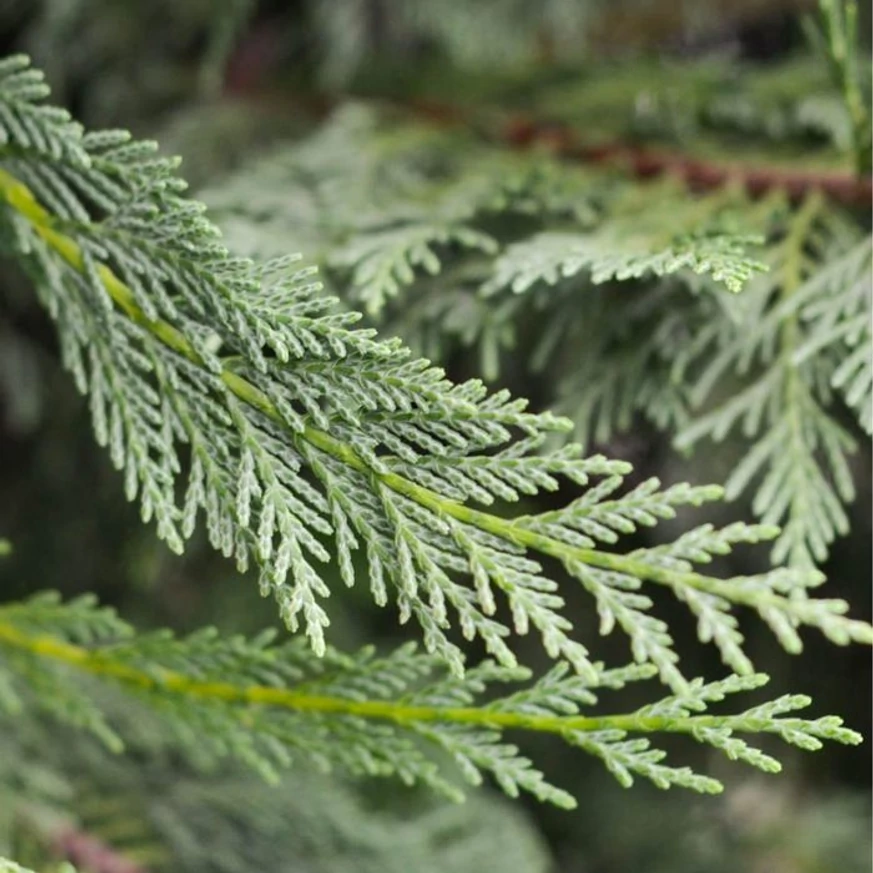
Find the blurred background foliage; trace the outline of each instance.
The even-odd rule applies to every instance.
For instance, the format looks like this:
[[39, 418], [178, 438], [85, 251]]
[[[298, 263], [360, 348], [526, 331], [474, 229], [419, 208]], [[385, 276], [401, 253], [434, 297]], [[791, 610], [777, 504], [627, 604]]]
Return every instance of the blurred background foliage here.
[[[0, 0], [2, 53], [24, 50], [46, 71], [56, 99], [91, 126], [126, 126], [183, 156], [185, 177], [220, 203], [225, 176], [279, 141], [302, 141], [320, 129], [326, 110], [356, 100], [452, 103], [488, 126], [492, 110], [530, 112], [583, 133], [589, 142], [653, 143], [696, 155], [732, 155], [754, 162], [846, 169], [847, 132], [821, 67], [806, 52], [799, 18], [812, 6], [803, 0], [480, 0], [292, 0]], [[870, 746], [791, 760], [779, 780], [759, 779], [707, 762], [730, 786], [722, 799], [664, 795], [644, 785], [625, 792], [593, 762], [550, 743], [537, 750], [547, 772], [560, 772], [581, 802], [574, 814], [513, 804], [485, 789], [459, 809], [394, 784], [352, 785], [300, 770], [274, 788], [234, 772], [196, 773], [150, 742], [146, 723], [129, 760], [109, 760], [83, 737], [44, 737], [45, 726], [34, 723], [32, 759], [0, 753], [0, 843], [21, 861], [47, 870], [63, 855], [98, 873], [104, 855], [84, 850], [110, 846], [133, 865], [101, 868], [122, 871], [498, 871], [793, 873], [870, 870]], [[252, 599], [251, 586], [202, 544], [174, 558], [138, 520], [103, 452], [94, 444], [84, 403], [60, 369], [51, 328], [19, 273], [3, 264], [0, 329], [0, 532], [16, 549], [0, 566], [4, 600], [52, 587], [70, 595], [90, 590], [140, 626], [169, 625], [184, 631], [211, 622], [226, 630], [249, 631], [274, 623], [272, 604]], [[801, 659], [787, 659], [750, 625], [750, 650], [781, 690], [800, 688], [856, 728], [869, 731], [871, 676], [866, 651], [833, 649], [814, 639]], [[825, 568], [833, 596], [847, 597], [859, 615], [870, 615], [870, 446], [852, 459], [861, 494], [852, 508], [852, 534], [839, 542]], [[730, 448], [680, 459], [650, 425], [641, 422], [597, 448], [635, 463], [638, 475], [720, 482]], [[331, 641], [346, 648], [374, 639], [388, 646], [398, 634], [394, 621], [372, 608], [364, 590], [336, 587]], [[548, 387], [523, 364], [533, 353], [520, 335], [493, 375], [541, 407], [550, 399]], [[480, 374], [484, 360], [463, 343], [427, 346], [456, 379]], [[713, 655], [693, 645], [686, 629], [688, 672], [712, 673]], [[270, 246], [305, 251], [312, 241], [271, 225]], [[580, 632], [594, 635], [595, 619], [579, 617]], [[669, 620], [682, 631], [680, 608]]]

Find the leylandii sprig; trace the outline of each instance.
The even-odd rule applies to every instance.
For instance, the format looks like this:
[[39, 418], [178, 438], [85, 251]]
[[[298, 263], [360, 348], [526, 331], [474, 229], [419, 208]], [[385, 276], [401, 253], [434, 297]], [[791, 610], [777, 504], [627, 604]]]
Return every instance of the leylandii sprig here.
[[[35, 705], [61, 719], [96, 732], [111, 748], [122, 749], [123, 741], [82, 687], [88, 678], [120, 691], [157, 716], [178, 743], [202, 756], [235, 757], [272, 779], [297, 758], [358, 775], [398, 777], [408, 784], [423, 783], [454, 800], [464, 797], [457, 778], [477, 786], [487, 773], [513, 798], [523, 792], [563, 807], [576, 806], [573, 796], [551, 784], [504, 734], [550, 733], [600, 759], [625, 787], [642, 777], [663, 788], [675, 785], [709, 793], [721, 791], [719, 780], [665, 762], [666, 753], [652, 744], [651, 734], [678, 733], [767, 772], [779, 772], [779, 762], [744, 739], [747, 734], [771, 734], [800, 749], [817, 750], [824, 740], [854, 744], [862, 739], [834, 716], [809, 720], [794, 714], [811, 703], [804, 695], [787, 695], [734, 714], [709, 713], [710, 708], [735, 694], [756, 690], [768, 682], [765, 675], [732, 676], [717, 682], [690, 681], [686, 690], [623, 714], [592, 713], [600, 697], [657, 675], [651, 663], [610, 670], [596, 662], [584, 678], [560, 663], [534, 682], [526, 667], [502, 667], [489, 660], [469, 669], [463, 678], [450, 674], [441, 660], [408, 644], [380, 657], [370, 648], [346, 656], [329, 647], [319, 658], [302, 639], [278, 644], [270, 632], [248, 640], [207, 629], [182, 639], [167, 632], [141, 634], [89, 598], [65, 602], [50, 594], [0, 609], [0, 650], [9, 663], [0, 662], [5, 708]], [[444, 773], [435, 762], [443, 752], [456, 764], [457, 774]]]

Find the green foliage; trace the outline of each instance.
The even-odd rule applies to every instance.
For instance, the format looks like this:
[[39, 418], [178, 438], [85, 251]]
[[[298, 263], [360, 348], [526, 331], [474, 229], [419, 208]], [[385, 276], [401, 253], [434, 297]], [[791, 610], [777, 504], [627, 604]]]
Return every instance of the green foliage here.
[[[737, 427], [752, 444], [725, 484], [729, 497], [738, 495], [760, 476], [753, 506], [765, 523], [784, 523], [784, 530], [774, 546], [773, 561], [808, 567], [824, 560], [835, 537], [848, 531], [848, 517], [841, 503], [851, 502], [855, 492], [847, 455], [856, 448], [854, 438], [829, 412], [831, 388], [847, 384], [853, 365], [840, 348], [827, 350], [835, 323], [857, 344], [857, 303], [837, 310], [832, 299], [827, 310], [835, 313], [826, 320], [814, 320], [815, 307], [806, 313], [804, 301], [813, 299], [832, 270], [843, 270], [848, 248], [855, 271], [867, 271], [866, 277], [854, 275], [854, 282], [865, 284], [869, 307], [869, 241], [861, 243], [856, 229], [839, 216], [829, 214], [822, 199], [813, 194], [791, 218], [780, 242], [772, 247], [769, 273], [749, 288], [738, 313], [725, 320], [722, 337], [701, 335], [698, 345], [699, 367], [691, 391], [692, 405], [701, 406], [708, 397], [719, 394], [720, 379], [741, 376], [740, 386], [716, 408], [693, 420], [678, 436], [678, 445], [686, 447], [704, 437], [720, 439]], [[863, 375], [850, 391], [858, 407], [858, 387], [863, 386]], [[851, 302], [852, 281], [840, 288]], [[814, 272], [821, 261], [827, 264], [823, 271]]]
[[[494, 793], [472, 790], [463, 805], [449, 804], [429, 791], [391, 786], [372, 780], [349, 781], [299, 764], [282, 785], [267, 784], [249, 772], [225, 765], [216, 770], [179, 757], [177, 744], [168, 743], [160, 718], [131, 703], [128, 695], [101, 695], [101, 703], [125, 733], [127, 755], [111, 756], [88, 736], [23, 714], [3, 721], [1, 785], [12, 783], [17, 789], [1, 795], [4, 819], [12, 812], [12, 830], [0, 828], [0, 849], [21, 858], [40, 873], [57, 873], [48, 859], [52, 845], [65, 847], [71, 860], [88, 870], [171, 871], [183, 868], [188, 873], [242, 873], [251, 869], [330, 873], [354, 870], [369, 873], [405, 873], [409, 870], [436, 873], [449, 866], [459, 873], [496, 873], [510, 864], [522, 873], [544, 873], [551, 868], [546, 847], [519, 805]], [[53, 788], [40, 794], [33, 785], [37, 771]]]
[[[422, 43], [467, 71], [497, 66], [502, 69], [528, 68], [539, 54], [538, 41], [548, 40], [563, 57], [576, 57], [587, 34], [587, 25], [599, 10], [600, 2], [577, 3], [572, 0], [545, 0], [537, 9], [519, 0], [486, 0], [472, 8], [462, 0], [435, 3], [417, 2], [389, 3], [383, 11], [392, 21], [386, 38], [401, 52], [411, 42]], [[373, 32], [373, 8], [354, 0], [339, 0], [335, 3], [323, 4], [311, 1], [307, 4], [311, 30], [321, 58], [320, 77], [325, 84], [335, 87], [344, 84], [361, 72], [361, 68], [382, 46]], [[488, 39], [483, 41], [481, 34], [488, 34]]]
[[[163, 109], [182, 96], [213, 94], [221, 88], [224, 67], [239, 35], [255, 8], [255, 0], [190, 0], [184, 4], [160, 1], [146, 5], [115, 0], [8, 0], [4, 5], [4, 24], [17, 15], [27, 22], [23, 48], [35, 57], [48, 76], [60, 98], [67, 102], [78, 92], [83, 80], [90, 84], [83, 98], [82, 111], [88, 119], [111, 108], [114, 112], [133, 100], [137, 111]], [[200, 44], [199, 51], [192, 57], [191, 46]], [[162, 39], [153, 38], [158, 30], [166, 36]], [[99, 75], [110, 68], [112, 75]]]
[[807, 329], [807, 339], [795, 355], [795, 363], [799, 365], [826, 347], [836, 346], [839, 363], [830, 378], [831, 386], [840, 393], [845, 403], [856, 413], [859, 424], [867, 434], [873, 433], [873, 379], [869, 351], [871, 344], [871, 296], [869, 292], [871, 277], [871, 241], [869, 237], [832, 260], [798, 291], [792, 309], [799, 303], [800, 317]]
[[[706, 159], [759, 161], [763, 153], [778, 154], [788, 165], [797, 160], [797, 146], [802, 144], [805, 160], [811, 155], [827, 165], [852, 152], [852, 122], [841, 93], [835, 89], [821, 63], [806, 53], [774, 65], [752, 66], [717, 56], [694, 61], [662, 59], [596, 68], [586, 77], [575, 76], [564, 82], [544, 85], [536, 105], [546, 116], [566, 123], [596, 142], [627, 138], [664, 147], [673, 146]], [[578, 119], [594, 119], [583, 128]]]
[[839, 0], [819, 0], [821, 24], [811, 19], [806, 20], [808, 34], [829, 68], [833, 82], [840, 93], [849, 121], [850, 134], [847, 138], [858, 174], [870, 174], [873, 165], [870, 160], [873, 143], [871, 139], [870, 78], [863, 69], [863, 64], [860, 56], [858, 22], [858, 5], [854, 2], [844, 3]]
[[[585, 271], [596, 285], [614, 278], [621, 280], [686, 271], [709, 275], [735, 292], [762, 266], [749, 252], [759, 241], [754, 234], [735, 232], [741, 199], [737, 191], [690, 199], [682, 186], [668, 181], [639, 186], [614, 173], [597, 173], [559, 163], [547, 155], [519, 155], [484, 143], [467, 134], [407, 123], [385, 123], [362, 107], [346, 108], [312, 139], [292, 150], [282, 148], [204, 195], [233, 242], [254, 256], [273, 256], [289, 228], [317, 247], [331, 246], [324, 260], [341, 288], [350, 283], [350, 300], [364, 305], [371, 315], [379, 315], [388, 301], [418, 278], [440, 272], [448, 281], [470, 285], [479, 277], [486, 295], [508, 287], [519, 294], [541, 279], [550, 282]], [[496, 255], [492, 269], [477, 254]], [[241, 221], [257, 221], [257, 236]], [[434, 252], [437, 247], [447, 256], [447, 265]], [[541, 221], [551, 232], [535, 233]], [[472, 248], [472, 257], [454, 266]], [[672, 219], [664, 223], [665, 209]]]
[[[622, 231], [621, 222], [615, 222], [610, 229], [615, 238], [599, 238], [595, 235], [542, 234], [511, 248], [496, 266], [496, 271], [491, 288], [511, 287], [516, 293], [522, 292], [539, 280], [553, 285], [561, 278], [571, 278], [583, 270], [590, 271], [592, 283], [597, 284], [614, 279], [621, 281], [650, 275], [662, 276], [685, 268], [702, 275], [710, 272], [715, 280], [724, 282], [732, 290], [738, 291], [759, 267], [757, 263], [743, 256], [742, 242], [723, 235], [677, 236], [663, 248], [644, 239], [639, 251], [629, 250], [621, 245]], [[639, 228], [639, 215], [633, 225]]]
[[779, 771], [779, 762], [744, 741], [742, 733], [771, 733], [800, 748], [816, 751], [824, 740], [857, 744], [861, 737], [832, 716], [811, 721], [792, 714], [810, 704], [809, 698], [792, 694], [733, 715], [709, 715], [706, 710], [730, 695], [760, 688], [768, 678], [757, 673], [706, 684], [696, 679], [683, 691], [623, 715], [580, 715], [598, 702], [598, 694], [655, 676], [658, 670], [647, 663], [611, 670], [594, 663], [589, 675], [578, 676], [562, 663], [525, 688], [496, 697], [491, 686], [531, 681], [531, 671], [484, 662], [457, 678], [437, 656], [419, 653], [411, 643], [379, 658], [370, 648], [348, 657], [329, 649], [319, 658], [301, 640], [277, 644], [270, 632], [249, 640], [203, 631], [182, 639], [165, 632], [137, 635], [111, 611], [97, 608], [89, 598], [63, 604], [55, 597], [45, 596], [0, 608], [0, 644], [8, 662], [1, 673], [4, 709], [21, 710], [25, 699], [63, 721], [92, 730], [113, 749], [121, 749], [122, 740], [100, 712], [99, 695], [92, 700], [79, 683], [89, 675], [125, 691], [156, 713], [175, 741], [199, 759], [229, 756], [255, 767], [270, 780], [296, 757], [358, 776], [397, 776], [407, 784], [422, 783], [456, 800], [463, 797], [455, 781], [448, 780], [434, 764], [440, 753], [453, 762], [466, 782], [479, 786], [486, 773], [512, 798], [523, 792], [567, 808], [576, 805], [572, 795], [554, 786], [502, 736], [507, 729], [551, 733], [597, 757], [627, 787], [639, 776], [664, 789], [674, 785], [714, 794], [723, 788], [717, 780], [662, 763], [666, 753], [652, 746], [648, 733], [682, 733], [764, 771]]
[[[346, 107], [309, 139], [281, 147], [204, 193], [230, 245], [176, 174], [177, 162], [124, 131], [87, 131], [63, 110], [46, 105], [44, 77], [20, 54], [0, 62], [0, 246], [23, 269], [56, 328], [61, 358], [87, 400], [97, 439], [123, 477], [125, 494], [175, 553], [202, 528], [212, 546], [245, 572], [251, 567], [295, 638], [136, 630], [90, 596], [68, 601], [48, 594], [0, 605], [0, 708], [7, 712], [13, 761], [28, 747], [29, 719], [96, 735], [109, 750], [161, 757], [202, 773], [230, 759], [273, 781], [291, 762], [360, 777], [387, 776], [460, 800], [464, 781], [568, 808], [576, 803], [514, 744], [515, 735], [546, 734], [599, 759], [619, 782], [720, 792], [719, 780], [668, 760], [657, 736], [674, 733], [770, 774], [781, 765], [752, 738], [771, 735], [803, 751], [861, 739], [836, 717], [802, 718], [810, 698], [790, 693], [726, 713], [726, 700], [764, 686], [740, 627], [740, 612], [753, 612], [790, 653], [800, 652], [803, 627], [817, 628], [833, 644], [873, 643], [873, 627], [848, 617], [844, 600], [812, 597], [832, 544], [848, 531], [855, 483], [852, 454], [873, 428], [869, 228], [820, 194], [750, 196], [761, 180], [688, 188], [701, 169], [644, 180], [626, 171], [632, 148], [587, 165], [495, 143], [493, 121], [473, 135], [357, 105]], [[560, 116], [571, 106], [613, 106], [620, 94], [636, 94], [634, 111], [612, 131], [662, 141], [743, 136], [790, 146], [815, 131], [868, 167], [854, 13], [825, 2], [821, 36], [838, 96], [783, 91], [793, 76], [723, 89], [732, 65], [698, 66], [677, 91], [673, 71], [641, 95], [631, 76], [567, 87], [564, 73], [516, 93]], [[637, 427], [642, 416], [684, 450], [728, 438], [737, 456], [722, 488], [635, 478], [630, 465], [584, 449]], [[329, 644], [333, 580], [350, 588], [363, 576], [373, 602], [418, 625], [423, 643], [345, 655]], [[526, 402], [475, 380], [456, 382], [405, 344], [448, 362], [459, 344], [475, 347], [489, 382], [526, 370], [544, 383], [555, 412], [532, 413]], [[730, 671], [718, 682], [687, 676], [671, 626], [654, 607], [658, 588], [670, 591]], [[205, 45], [199, 85], [214, 92], [235, 33], [255, 5], [233, 1], [189, 21]], [[633, 663], [608, 669], [574, 627], [566, 603], [579, 593], [594, 605], [602, 636], [619, 631]], [[411, 3], [408, 24], [465, 64], [472, 45], [455, 39], [468, 10], [448, 3], [436, 17]], [[687, 524], [689, 511], [723, 497], [750, 493], [759, 524]], [[772, 542], [773, 570], [741, 576], [723, 559], [740, 547]], [[176, 844], [191, 846], [204, 785], [191, 783]], [[352, 28], [352, 49], [326, 80], [345, 81], [370, 50]], [[320, 8], [326, 32], [363, 12], [363, 3]], [[535, 671], [518, 663], [532, 632], [552, 663]], [[24, 779], [35, 796], [58, 786], [49, 765]], [[518, 4], [500, 2], [478, 10], [491, 23], [522, 14]], [[28, 821], [54, 821], [55, 797], [27, 811]], [[276, 864], [234, 855], [228, 843], [228, 870]], [[23, 781], [15, 762], [0, 771], [0, 792]], [[634, 702], [604, 714], [599, 699], [615, 692]], [[533, 350], [529, 360], [506, 361], [520, 336]], [[314, 263], [287, 254], [289, 238], [310, 251]], [[428, 850], [409, 843], [417, 869], [426, 869]], [[211, 827], [233, 812], [233, 787]], [[498, 40], [518, 60], [531, 48]], [[548, 5], [550, 28], [567, 4]], [[144, 731], [155, 743], [137, 750]]]
[[[395, 598], [402, 621], [417, 618], [427, 647], [462, 672], [463, 652], [447, 633], [453, 613], [465, 638], [479, 638], [501, 665], [515, 666], [507, 625], [494, 619], [498, 594], [506, 598], [517, 634], [538, 630], [547, 653], [592, 676], [587, 649], [572, 636], [555, 580], [546, 575], [535, 555], [557, 558], [596, 600], [606, 632], [616, 624], [630, 637], [636, 660], [656, 664], [663, 679], [677, 691], [686, 688], [666, 625], [648, 613], [652, 600], [638, 591], [643, 581], [669, 586], [699, 615], [698, 592], [709, 597], [722, 622], [732, 623], [731, 603], [754, 607], [792, 651], [800, 646], [793, 624], [815, 625], [837, 642], [868, 637], [867, 626], [843, 618], [841, 601], [798, 601], [787, 594], [819, 581], [816, 575], [767, 574], [748, 580], [721, 581], [691, 570], [703, 550], [682, 556], [681, 569], [645, 549], [623, 556], [597, 548], [673, 515], [676, 507], [718, 498], [718, 489], [675, 487], [662, 492], [656, 482], [617, 496], [627, 465], [597, 456], [584, 459], [575, 445], [539, 455], [544, 438], [567, 425], [550, 414], [533, 415], [504, 391], [489, 395], [477, 380], [455, 386], [425, 361], [413, 359], [399, 342], [378, 340], [370, 330], [353, 330], [356, 314], [332, 312], [309, 268], [299, 269], [294, 257], [258, 264], [229, 257], [198, 205], [182, 199], [172, 163], [121, 133], [82, 134], [63, 113], [30, 102], [44, 92], [40, 77], [12, 58], [1, 89], [10, 155], [0, 183], [6, 201], [7, 243], [21, 256], [58, 328], [63, 358], [82, 391], [88, 391], [96, 435], [124, 476], [128, 499], [139, 497], [143, 520], [156, 519], [158, 534], [178, 551], [203, 511], [211, 544], [244, 568], [254, 559], [261, 567], [261, 592], [274, 595], [288, 627], [304, 626], [317, 652], [324, 651], [327, 587], [317, 567], [331, 558], [322, 537], [333, 534], [343, 581], [354, 584], [354, 551], [365, 551], [371, 592], [380, 606]], [[589, 489], [562, 509], [508, 519], [473, 507], [556, 489], [562, 479]], [[719, 635], [709, 635], [732, 667], [748, 673], [750, 663]], [[732, 539], [751, 542], [774, 535], [762, 528], [741, 528]], [[191, 465], [183, 471], [178, 444], [190, 446]], [[96, 203], [106, 217], [91, 218]], [[185, 497], [176, 503], [181, 479]]]
[[[354, 583], [353, 548], [364, 545], [374, 598], [384, 604], [392, 584], [403, 622], [414, 614], [423, 628], [426, 647], [453, 667], [454, 678], [388, 705], [430, 714], [424, 701], [449, 699], [461, 713], [484, 678], [518, 678], [506, 626], [494, 619], [497, 591], [506, 597], [517, 633], [536, 627], [550, 656], [570, 661], [578, 675], [546, 710], [574, 708], [578, 688], [615, 684], [571, 635], [556, 584], [526, 552], [557, 557], [597, 603], [603, 634], [618, 626], [629, 636], [638, 668], [629, 678], [658, 673], [691, 708], [699, 708], [713, 691], [690, 684], [681, 673], [666, 624], [650, 614], [651, 600], [639, 590], [644, 580], [671, 587], [698, 619], [701, 638], [716, 643], [726, 663], [739, 674], [753, 676], [730, 605], [737, 602], [755, 608], [789, 650], [799, 649], [796, 624], [814, 624], [837, 643], [870, 638], [869, 626], [843, 618], [845, 603], [790, 596], [819, 578], [781, 572], [722, 582], [692, 569], [740, 543], [772, 538], [777, 530], [764, 527], [701, 528], [669, 545], [619, 554], [599, 549], [675, 513], [675, 508], [718, 498], [719, 490], [678, 485], [662, 491], [654, 480], [621, 494], [626, 465], [596, 456], [581, 460], [577, 446], [535, 455], [546, 434], [564, 425], [552, 416], [533, 416], [504, 392], [489, 396], [477, 382], [454, 386], [425, 362], [411, 359], [401, 345], [350, 328], [355, 316], [328, 313], [309, 269], [298, 269], [292, 257], [260, 267], [228, 257], [198, 206], [183, 201], [170, 162], [120, 133], [83, 134], [63, 113], [33, 104], [43, 91], [42, 81], [17, 58], [6, 62], [3, 90], [8, 162], [2, 178], [9, 245], [22, 255], [59, 330], [64, 359], [82, 390], [89, 390], [96, 434], [124, 473], [128, 498], [139, 496], [144, 520], [155, 517], [159, 534], [178, 550], [203, 509], [212, 544], [244, 567], [252, 557], [262, 565], [261, 590], [274, 593], [291, 628], [302, 619], [323, 666], [332, 663], [322, 636], [328, 617], [318, 600], [329, 593], [313, 562], [329, 559], [321, 536], [336, 536], [340, 570], [347, 584]], [[230, 704], [255, 702], [244, 686], [258, 675], [265, 638], [250, 644], [206, 635], [180, 643], [161, 636], [113, 646], [111, 658], [61, 647], [56, 655], [154, 695], [178, 731], [254, 762], [266, 771], [287, 759], [286, 739], [312, 743], [293, 716], [239, 719]], [[484, 769], [511, 795], [523, 789], [555, 802], [569, 801], [498, 740], [494, 727], [528, 725], [531, 717], [498, 701], [499, 716], [477, 714], [476, 730], [465, 734], [463, 717], [443, 728], [433, 715], [399, 715], [386, 734], [327, 718], [338, 762], [358, 772], [390, 772], [446, 788], [432, 764], [409, 751], [405, 729], [449, 751], [472, 780]], [[559, 721], [551, 728], [599, 757], [626, 783], [634, 771], [657, 782], [711, 790], [715, 783], [659, 764], [660, 754], [607, 721], [600, 732], [578, 734]], [[366, 661], [354, 661], [350, 686], [314, 683], [316, 699], [350, 695], [358, 680], [377, 699], [346, 704], [348, 716], [387, 712], [378, 698], [436, 665], [430, 654], [418, 661], [406, 649], [371, 668], [387, 677], [368, 686]], [[129, 634], [107, 614], [41, 602], [19, 610], [27, 633], [51, 631], [76, 644]], [[69, 692], [53, 670], [34, 669], [30, 686], [45, 689], [51, 711], [118, 742], [87, 697]], [[557, 488], [559, 476], [589, 489], [563, 508], [507, 519], [470, 507]], [[762, 762], [731, 737], [735, 728], [770, 728], [779, 706], [727, 721], [707, 738], [733, 755]], [[466, 638], [480, 637], [501, 666], [476, 668], [462, 680], [462, 651], [447, 635], [451, 607]], [[296, 645], [260, 679], [269, 685], [297, 678], [302, 650]], [[176, 504], [180, 440], [192, 448], [184, 502]], [[176, 699], [166, 691], [209, 688], [222, 676], [220, 699]], [[12, 609], [6, 643], [40, 654], [22, 638]], [[673, 730], [690, 712], [678, 703], [677, 720], [653, 711], [654, 724]], [[555, 722], [537, 699], [533, 724]], [[726, 690], [745, 689], [747, 680], [735, 679]], [[468, 575], [475, 587], [462, 586], [457, 574]], [[630, 725], [649, 717], [634, 713]]]
[[[840, 419], [834, 391], [858, 412], [859, 425], [870, 433], [869, 246], [856, 221], [819, 196], [795, 207], [777, 193], [753, 203], [739, 187], [727, 186], [695, 198], [672, 180], [636, 184], [606, 171], [562, 165], [543, 155], [517, 155], [419, 124], [379, 125], [371, 115], [343, 114], [311, 141], [277, 152], [207, 195], [233, 243], [268, 255], [285, 226], [307, 237], [337, 240], [321, 257], [331, 283], [420, 349], [446, 355], [456, 334], [478, 345], [484, 372], [493, 378], [499, 371], [500, 351], [524, 331], [539, 343], [530, 365], [555, 378], [557, 410], [573, 418], [580, 440], [606, 444], [614, 433], [631, 429], [638, 411], [671, 435], [680, 450], [736, 432], [747, 448], [725, 484], [730, 500], [752, 491], [754, 510], [764, 523], [785, 525], [773, 549], [773, 561], [807, 568], [823, 562], [833, 541], [849, 529], [846, 508], [856, 493], [847, 463], [858, 442]], [[445, 242], [439, 253], [420, 251], [422, 239]], [[443, 213], [459, 224], [434, 225], [433, 217]], [[725, 295], [714, 283], [723, 284], [740, 295]], [[348, 211], [340, 204], [351, 189]], [[632, 287], [616, 292], [616, 281]]]

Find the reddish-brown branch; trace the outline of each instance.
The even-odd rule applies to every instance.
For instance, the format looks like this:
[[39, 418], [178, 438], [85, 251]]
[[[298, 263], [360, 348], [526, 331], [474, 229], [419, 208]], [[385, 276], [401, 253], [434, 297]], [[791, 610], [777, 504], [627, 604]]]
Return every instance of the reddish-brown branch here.
[[72, 826], [65, 826], [52, 835], [53, 852], [58, 856], [91, 873], [148, 873], [145, 867], [125, 857], [99, 839]]
[[[669, 173], [678, 177], [695, 190], [719, 187], [730, 182], [741, 184], [755, 197], [776, 188], [785, 190], [792, 199], [799, 199], [809, 192], [818, 189], [834, 200], [850, 206], [870, 206], [873, 202], [873, 179], [842, 172], [811, 171], [773, 166], [753, 166], [740, 163], [723, 163], [699, 159], [686, 155], [619, 143], [588, 145], [578, 139], [572, 130], [564, 126], [543, 124], [526, 117], [515, 117], [503, 125], [501, 140], [519, 148], [527, 148], [537, 145], [547, 146], [557, 156], [586, 163], [609, 164], [624, 167], [636, 176], [644, 178]], [[429, 108], [426, 113], [429, 118], [439, 117]]]
[[856, 176], [846, 172], [821, 171], [709, 161], [684, 154], [617, 142], [593, 145], [587, 144], [567, 125], [539, 121], [527, 115], [504, 116], [502, 120], [483, 124], [475, 117], [454, 106], [419, 100], [390, 104], [395, 108], [415, 115], [433, 123], [474, 128], [488, 138], [522, 149], [542, 146], [558, 157], [582, 163], [604, 164], [624, 168], [635, 176], [645, 178], [667, 173], [677, 176], [694, 190], [712, 189], [730, 182], [742, 184], [751, 195], [758, 196], [774, 189], [783, 189], [793, 199], [800, 199], [812, 190], [821, 190], [830, 198], [847, 206], [868, 207], [873, 204], [873, 178]]
[[[557, 157], [586, 164], [599, 164], [619, 167], [642, 179], [668, 173], [681, 179], [693, 190], [709, 190], [731, 182], [743, 185], [751, 195], [758, 196], [775, 189], [784, 190], [792, 200], [799, 200], [812, 190], [820, 190], [833, 200], [851, 207], [870, 207], [873, 203], [873, 177], [859, 177], [847, 172], [806, 170], [769, 165], [761, 166], [705, 160], [685, 154], [618, 142], [593, 145], [585, 143], [569, 126], [539, 121], [529, 116], [488, 113], [475, 116], [449, 105], [420, 100], [389, 103], [392, 108], [422, 118], [430, 123], [474, 129], [486, 138], [520, 149], [544, 147]], [[329, 102], [322, 99], [313, 102], [313, 108], [321, 114], [328, 110]]]

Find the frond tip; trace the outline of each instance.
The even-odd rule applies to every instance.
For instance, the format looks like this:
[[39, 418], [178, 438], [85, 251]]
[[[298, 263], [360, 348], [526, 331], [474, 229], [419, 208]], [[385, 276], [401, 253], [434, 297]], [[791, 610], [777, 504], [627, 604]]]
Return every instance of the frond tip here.
[[[138, 635], [111, 611], [98, 608], [90, 598], [64, 603], [52, 594], [0, 608], [0, 670], [6, 710], [24, 697], [60, 718], [93, 729], [119, 749], [121, 741], [93, 703], [85, 706], [79, 684], [88, 676], [138, 699], [180, 743], [202, 754], [237, 757], [271, 778], [296, 759], [360, 774], [397, 777], [407, 783], [421, 782], [456, 800], [464, 797], [455, 778], [445, 776], [437, 763], [447, 755], [465, 781], [475, 785], [488, 775], [511, 797], [523, 792], [566, 808], [576, 805], [571, 795], [552, 784], [505, 736], [507, 731], [549, 733], [599, 758], [625, 787], [641, 777], [664, 789], [674, 785], [714, 794], [722, 784], [685, 766], [671, 766], [649, 737], [659, 733], [680, 733], [766, 772], [778, 772], [780, 763], [748, 742], [743, 735], [771, 734], [800, 749], [817, 750], [825, 740], [856, 745], [862, 739], [833, 716], [809, 721], [794, 714], [811, 703], [802, 695], [787, 695], [730, 716], [708, 711], [731, 695], [761, 688], [768, 678], [760, 673], [708, 683], [695, 678], [683, 692], [621, 715], [590, 714], [601, 693], [654, 677], [656, 669], [647, 663], [612, 670], [593, 663], [590, 677], [581, 677], [561, 662], [533, 684], [528, 669], [502, 667], [488, 660], [468, 670], [463, 679], [449, 673], [438, 659], [408, 644], [383, 657], [368, 648], [349, 657], [329, 648], [321, 659], [299, 641], [277, 643], [270, 632], [251, 639], [222, 637], [208, 629], [182, 639], [165, 632]], [[522, 688], [495, 696], [494, 688], [509, 683]]]
[[592, 283], [598, 284], [613, 280], [621, 281], [653, 275], [659, 277], [685, 270], [701, 275], [710, 274], [715, 281], [724, 283], [729, 290], [738, 292], [748, 280], [764, 269], [760, 262], [746, 255], [746, 249], [764, 241], [757, 236], [744, 237], [716, 232], [680, 235], [664, 242], [644, 240], [638, 251], [627, 243], [621, 232], [622, 226], [618, 221], [618, 229], [611, 227], [608, 234], [543, 233], [523, 242], [511, 246], [497, 261], [495, 274], [485, 290], [509, 287], [516, 293], [522, 293], [538, 282], [553, 284], [585, 271], [590, 272]]

